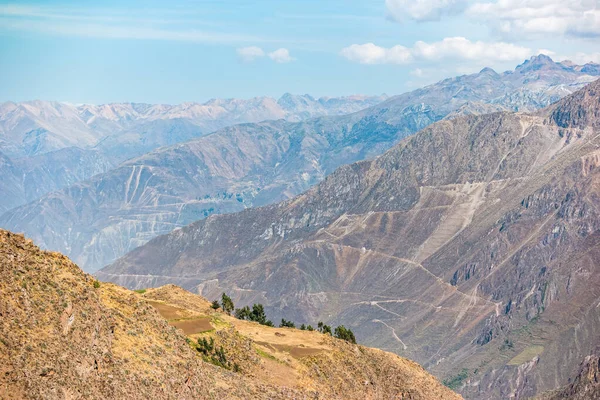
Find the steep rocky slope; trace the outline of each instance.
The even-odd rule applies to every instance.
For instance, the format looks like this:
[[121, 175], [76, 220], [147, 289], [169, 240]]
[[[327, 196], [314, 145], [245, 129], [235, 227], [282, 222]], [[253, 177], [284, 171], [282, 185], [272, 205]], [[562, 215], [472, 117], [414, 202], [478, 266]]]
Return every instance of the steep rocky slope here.
[[600, 328], [600, 255], [598, 251], [600, 208], [599, 136], [600, 80], [535, 114], [503, 113], [464, 117], [439, 122], [410, 137], [376, 159], [341, 167], [317, 186], [290, 201], [229, 215], [213, 216], [153, 240], [99, 272], [98, 276], [133, 288], [175, 283], [210, 297], [225, 289], [241, 304], [261, 301], [275, 318], [292, 315], [299, 323], [322, 319], [351, 326], [364, 343], [413, 358], [469, 398], [523, 398], [564, 385], [577, 371], [580, 361], [597, 347]]
[[586, 357], [582, 363], [578, 372], [565, 387], [559, 389], [545, 394], [539, 397], [539, 400], [587, 400], [600, 398], [600, 357], [592, 355]]
[[[527, 61], [512, 71], [499, 74], [488, 68], [476, 74], [447, 79], [431, 86], [391, 98], [380, 104], [350, 115], [312, 119], [297, 123], [278, 121], [239, 125], [224, 129], [206, 137], [156, 151], [125, 163], [116, 169], [11, 211], [0, 217], [0, 226], [30, 235], [43, 247], [64, 252], [89, 271], [99, 268], [154, 237], [215, 213], [229, 213], [286, 199], [298, 194], [320, 181], [339, 166], [379, 155], [401, 139], [438, 120], [459, 115], [470, 115], [513, 108], [526, 110], [545, 105], [580, 87], [593, 77], [541, 56]], [[280, 101], [299, 110], [305, 99], [285, 95]], [[502, 96], [519, 91], [518, 102], [513, 103]]]
[[[41, 251], [22, 236], [0, 230], [0, 399], [207, 399], [211, 398], [248, 399], [330, 398], [335, 399], [460, 399], [415, 363], [391, 354], [347, 343], [319, 333], [264, 327], [254, 323], [239, 321], [210, 309], [207, 301], [175, 287], [167, 287], [150, 291], [142, 296], [111, 284], [97, 282], [62, 255]], [[200, 337], [211, 338], [228, 360], [236, 363], [235, 371], [206, 362], [195, 344]]]

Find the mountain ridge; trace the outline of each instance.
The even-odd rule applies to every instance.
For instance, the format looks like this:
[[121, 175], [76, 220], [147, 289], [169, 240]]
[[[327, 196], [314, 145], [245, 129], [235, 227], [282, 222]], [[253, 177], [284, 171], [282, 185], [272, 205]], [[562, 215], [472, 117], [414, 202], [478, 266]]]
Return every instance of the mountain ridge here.
[[[416, 359], [438, 377], [456, 382], [456, 388], [467, 398], [530, 397], [563, 383], [576, 371], [582, 358], [597, 346], [598, 314], [597, 301], [600, 291], [597, 270], [598, 211], [597, 196], [600, 179], [597, 169], [599, 80], [553, 105], [533, 114], [503, 112], [441, 121], [406, 139], [376, 159], [339, 168], [312, 189], [288, 201], [235, 214], [213, 216], [154, 239], [98, 273], [100, 277], [131, 287], [154, 286], [172, 282], [210, 297], [226, 289], [241, 304], [261, 301], [273, 315], [293, 315], [299, 322], [321, 319], [351, 327], [361, 341]], [[577, 346], [571, 345], [574, 334], [578, 337]]]
[[[343, 116], [324, 116], [299, 122], [273, 121], [236, 125], [222, 129], [205, 137], [163, 148], [133, 159], [106, 173], [58, 192], [50, 193], [37, 201], [14, 209], [0, 216], [0, 226], [29, 234], [43, 247], [63, 251], [89, 271], [108, 264], [151, 238], [215, 213], [229, 213], [290, 198], [317, 183], [341, 165], [375, 157], [405, 137], [440, 119], [491, 111], [519, 109], [533, 110], [546, 105], [579, 87], [591, 77], [555, 65], [549, 75], [516, 71], [499, 74], [481, 73], [446, 79], [436, 84], [394, 97], [367, 109]], [[115, 155], [123, 145], [119, 142], [105, 145]]]

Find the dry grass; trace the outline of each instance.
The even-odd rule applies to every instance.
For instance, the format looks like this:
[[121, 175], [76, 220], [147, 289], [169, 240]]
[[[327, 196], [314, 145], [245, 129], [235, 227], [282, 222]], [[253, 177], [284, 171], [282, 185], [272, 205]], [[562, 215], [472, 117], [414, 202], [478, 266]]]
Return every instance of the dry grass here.
[[[180, 288], [170, 285], [149, 290], [141, 296], [158, 309], [162, 315], [169, 319], [169, 324], [182, 329], [194, 341], [201, 337], [212, 338], [217, 346], [223, 346], [228, 356], [240, 366], [243, 373], [266, 385], [282, 386], [308, 392], [319, 393], [327, 398], [386, 399], [380, 393], [401, 393], [392, 398], [437, 399], [461, 398], [443, 386], [417, 364], [392, 354], [347, 343], [317, 332], [302, 331], [297, 329], [267, 327], [254, 322], [240, 320], [212, 309], [209, 302]], [[188, 319], [180, 319], [185, 314]]]
[[526, 348], [520, 353], [509, 361], [506, 365], [512, 365], [514, 366], [523, 364], [530, 361], [541, 354], [544, 350], [544, 346], [534, 345], [535, 346], [530, 346]]
[[[293, 398], [362, 399], [402, 398], [421, 399], [447, 399], [458, 398], [417, 365], [394, 355], [349, 344], [319, 333], [262, 326], [252, 322], [240, 321], [211, 309], [208, 301], [171, 285], [137, 294], [113, 284], [98, 282], [60, 254], [43, 252], [22, 237], [0, 230], [0, 398], [47, 399], [83, 398], [88, 399], [171, 399], [286, 399]], [[197, 350], [194, 343], [199, 337], [212, 338], [215, 348], [223, 349], [231, 371], [211, 364], [209, 356]], [[239, 365], [240, 373], [233, 372], [233, 364]]]
[[175, 327], [182, 330], [186, 335], [192, 335], [207, 332], [215, 329], [210, 322], [211, 321], [210, 317], [201, 317], [199, 318], [185, 320], [173, 321], [169, 321], [170, 324]]

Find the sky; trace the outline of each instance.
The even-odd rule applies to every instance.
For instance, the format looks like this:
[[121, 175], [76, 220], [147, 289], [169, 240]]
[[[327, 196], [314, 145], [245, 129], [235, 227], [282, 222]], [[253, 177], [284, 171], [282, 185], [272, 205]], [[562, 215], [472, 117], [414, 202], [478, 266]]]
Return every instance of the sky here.
[[320, 96], [399, 94], [448, 77], [475, 72], [487, 66], [500, 72], [511, 69], [531, 56], [544, 53], [556, 60], [570, 59], [577, 63], [600, 62], [600, 0], [237, 0], [157, 0], [4, 2], [0, 0], [0, 101], [22, 101], [36, 99], [98, 104], [114, 102], [179, 103], [188, 101], [203, 102], [213, 98], [269, 96], [278, 97], [287, 92]]

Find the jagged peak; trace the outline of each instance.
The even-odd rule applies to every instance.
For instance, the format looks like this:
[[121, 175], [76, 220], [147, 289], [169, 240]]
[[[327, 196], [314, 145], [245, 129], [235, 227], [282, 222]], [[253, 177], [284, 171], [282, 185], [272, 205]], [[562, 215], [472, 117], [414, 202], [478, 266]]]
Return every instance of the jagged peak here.
[[544, 54], [540, 54], [532, 57], [530, 59], [525, 61], [521, 64], [516, 67], [515, 71], [524, 72], [535, 70], [538, 70], [544, 67], [560, 67], [558, 63], [554, 62], [550, 57]]

